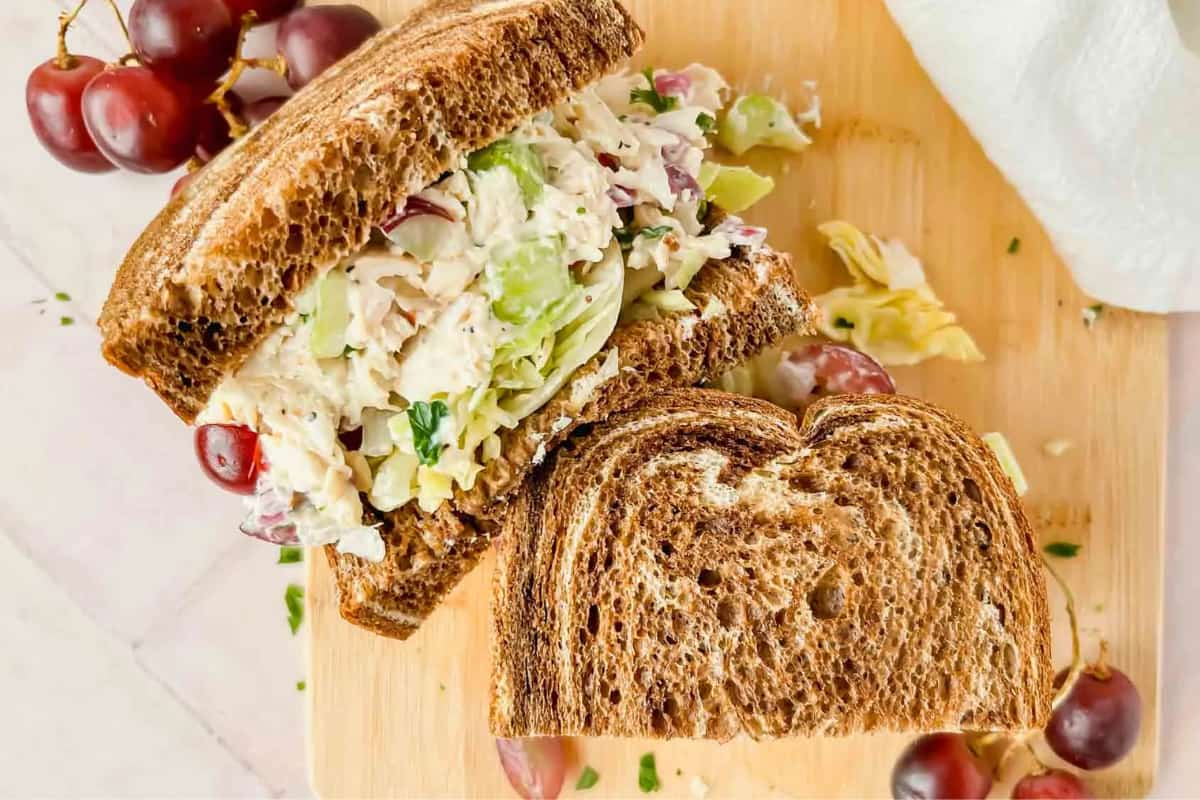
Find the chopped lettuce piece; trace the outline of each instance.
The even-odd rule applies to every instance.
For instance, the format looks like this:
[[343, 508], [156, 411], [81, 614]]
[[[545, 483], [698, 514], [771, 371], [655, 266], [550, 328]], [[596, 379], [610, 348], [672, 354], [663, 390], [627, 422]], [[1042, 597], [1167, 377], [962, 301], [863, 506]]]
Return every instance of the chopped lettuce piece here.
[[313, 315], [310, 345], [313, 355], [318, 358], [335, 358], [343, 355], [346, 348], [346, 332], [350, 322], [350, 312], [348, 302], [348, 293], [349, 277], [341, 270], [333, 270], [322, 278], [317, 289], [315, 310]]
[[736, 214], [750, 207], [762, 199], [774, 189], [774, 181], [770, 177], [759, 175], [746, 166], [733, 167], [707, 162], [701, 166], [698, 182], [705, 191], [707, 200], [714, 203], [727, 212]]
[[520, 186], [526, 206], [531, 207], [541, 197], [546, 181], [545, 165], [541, 157], [530, 145], [507, 139], [501, 139], [471, 154], [468, 159], [468, 168], [475, 172], [483, 172], [499, 167], [504, 167], [511, 171]]
[[1026, 494], [1029, 488], [1027, 480], [1007, 439], [1001, 432], [991, 432], [983, 435], [982, 439], [994, 453], [1001, 467], [1011, 480], [1017, 495], [1022, 496]]
[[812, 142], [783, 103], [764, 94], [749, 94], [740, 97], [730, 106], [720, 121], [716, 139], [720, 145], [735, 155], [740, 155], [759, 145], [797, 151], [804, 149]]
[[571, 277], [565, 258], [563, 241], [559, 236], [504, 243], [493, 250], [486, 269], [487, 289], [496, 317], [511, 324], [525, 324], [538, 318], [554, 303], [569, 295], [576, 285]]

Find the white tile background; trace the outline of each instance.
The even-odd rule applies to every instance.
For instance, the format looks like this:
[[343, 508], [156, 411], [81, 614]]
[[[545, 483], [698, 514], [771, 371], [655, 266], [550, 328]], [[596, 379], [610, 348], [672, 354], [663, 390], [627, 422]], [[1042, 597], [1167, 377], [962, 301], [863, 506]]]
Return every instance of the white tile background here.
[[[147, 390], [100, 361], [95, 321], [115, 264], [165, 197], [174, 177], [82, 176], [58, 167], [35, 143], [22, 112], [24, 79], [32, 65], [53, 54], [55, 13], [67, 0], [3, 1], [0, 11], [0, 110], [0, 253], [0, 419], [5, 420], [0, 476], [0, 796], [242, 797], [307, 795], [303, 749], [300, 640], [289, 633], [282, 599], [285, 584], [302, 578], [298, 567], [275, 565], [276, 549], [252, 545], [233, 531], [237, 502], [212, 491], [195, 467], [188, 433]], [[1200, 540], [1195, 536], [1200, 500], [1200, 315], [1172, 319], [1172, 411], [1162, 763], [1156, 796], [1200, 796], [1200, 640], [1195, 634], [1194, 609], [1200, 605]], [[120, 46], [101, 3], [95, 2], [70, 41], [75, 50], [113, 57]], [[1176, 0], [1183, 25], [1200, 41], [1200, 0]], [[71, 302], [30, 302], [68, 291]], [[63, 315], [75, 317], [75, 326], [59, 326]]]

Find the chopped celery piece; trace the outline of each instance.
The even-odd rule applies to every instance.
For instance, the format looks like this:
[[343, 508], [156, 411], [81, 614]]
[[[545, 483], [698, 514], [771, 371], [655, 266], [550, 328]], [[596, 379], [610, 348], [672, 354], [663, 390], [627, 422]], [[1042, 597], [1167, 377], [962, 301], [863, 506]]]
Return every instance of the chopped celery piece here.
[[531, 207], [541, 196], [546, 179], [544, 164], [539, 154], [529, 145], [516, 142], [510, 139], [501, 139], [471, 154], [468, 159], [469, 170], [481, 172], [500, 167], [508, 168], [517, 180], [527, 207]]
[[719, 144], [735, 155], [740, 155], [754, 147], [760, 145], [798, 151], [803, 150], [811, 142], [783, 103], [764, 94], [750, 94], [738, 98], [727, 111], [720, 122], [716, 139]]
[[673, 289], [671, 290], [651, 290], [642, 295], [640, 300], [648, 305], [666, 312], [685, 312], [695, 310], [695, 305], [687, 299], [682, 290]]
[[487, 289], [495, 315], [503, 321], [514, 324], [524, 324], [535, 319], [554, 303], [570, 294], [577, 284], [572, 280], [564, 255], [564, 245], [560, 237], [545, 238], [503, 243], [493, 250], [486, 269]]
[[310, 340], [311, 352], [318, 358], [333, 358], [342, 356], [346, 348], [346, 333], [350, 320], [348, 300], [349, 277], [341, 270], [334, 270], [325, 275], [318, 286]]
[[414, 497], [413, 485], [420, 463], [419, 458], [415, 455], [397, 451], [383, 461], [377, 469], [368, 498], [373, 506], [382, 511], [391, 511], [405, 504]]
[[756, 203], [770, 193], [774, 187], [774, 181], [770, 177], [759, 175], [748, 167], [731, 167], [705, 161], [701, 168], [699, 175], [699, 183], [706, 193], [706, 198], [728, 213], [735, 214], [745, 210]]

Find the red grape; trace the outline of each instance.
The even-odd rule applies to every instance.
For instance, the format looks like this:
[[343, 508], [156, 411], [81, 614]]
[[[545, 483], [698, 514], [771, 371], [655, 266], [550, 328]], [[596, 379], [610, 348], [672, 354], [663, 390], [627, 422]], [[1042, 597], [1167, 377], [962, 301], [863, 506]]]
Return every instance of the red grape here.
[[1094, 796], [1077, 776], [1063, 770], [1052, 770], [1039, 774], [1032, 774], [1024, 777], [1013, 787], [1012, 796], [1013, 800], [1093, 800]]
[[94, 78], [84, 90], [82, 101], [83, 118], [100, 151], [111, 161], [129, 170], [146, 173], [168, 172], [181, 164], [193, 153], [197, 137], [196, 122], [198, 109], [192, 94], [143, 66], [130, 66], [105, 70]]
[[289, 99], [283, 96], [268, 96], [247, 104], [242, 112], [242, 116], [248, 126], [252, 128], [257, 126], [263, 122]]
[[284, 15], [298, 4], [297, 0], [224, 0], [225, 4], [233, 15], [236, 21], [240, 21], [246, 13], [255, 12], [258, 22], [265, 22], [273, 20]]
[[211, 81], [228, 70], [238, 41], [239, 27], [222, 0], [136, 0], [130, 12], [129, 31], [135, 52], [142, 63], [158, 71], [166, 71], [178, 79], [193, 82]]
[[497, 749], [502, 766], [513, 789], [525, 800], [548, 800], [559, 797], [566, 768], [566, 750], [562, 739], [553, 737], [539, 737], [520, 739], [496, 739]]
[[[198, 114], [197, 127], [197, 141], [195, 149], [196, 158], [205, 163], [210, 161], [233, 141], [229, 124], [215, 104], [206, 102], [202, 105]], [[224, 98], [234, 115], [241, 115], [243, 107], [240, 97], [233, 91], [225, 93]]]
[[116, 167], [98, 149], [84, 122], [82, 110], [82, 95], [87, 84], [106, 67], [105, 63], [98, 59], [86, 56], [69, 56], [66, 68], [58, 66], [57, 59], [51, 59], [41, 64], [30, 73], [26, 86], [26, 99], [27, 109], [35, 134], [44, 147], [61, 163], [78, 171], [96, 173], [111, 171]]
[[343, 5], [330, 5], [300, 9], [288, 15], [280, 25], [276, 35], [276, 47], [287, 63], [287, 80], [294, 89], [298, 89], [310, 82], [327, 68], [352, 51], [381, 29], [381, 24], [371, 13], [357, 6]]
[[899, 800], [931, 800], [935, 798], [985, 798], [993, 785], [991, 776], [970, 751], [962, 734], [952, 733], [936, 733], [923, 736], [908, 746], [897, 761], [892, 774], [892, 795]]
[[[1045, 731], [1046, 741], [1054, 752], [1070, 764], [1085, 770], [1099, 769], [1116, 763], [1132, 749], [1139, 734], [1141, 715], [1140, 695], [1131, 680], [1119, 670], [1103, 665], [1090, 667], [1084, 670], [1066, 697], [1054, 710]], [[1065, 670], [1055, 680], [1059, 686], [1067, 675]]]
[[258, 433], [243, 425], [210, 424], [201, 426], [195, 432], [195, 450], [205, 473], [217, 484], [230, 491], [240, 494], [249, 495], [254, 493], [261, 460]]

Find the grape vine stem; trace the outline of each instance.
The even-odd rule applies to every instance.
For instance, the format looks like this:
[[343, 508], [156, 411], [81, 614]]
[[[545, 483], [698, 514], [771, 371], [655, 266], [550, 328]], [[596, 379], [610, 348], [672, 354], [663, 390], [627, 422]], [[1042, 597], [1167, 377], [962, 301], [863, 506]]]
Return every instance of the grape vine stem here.
[[1045, 567], [1059, 587], [1064, 596], [1071, 634], [1072, 652], [1071, 664], [1067, 675], [1052, 702], [1052, 708], [1057, 708], [1068, 696], [1084, 666], [1081, 653], [1077, 614], [1074, 596], [1069, 586], [1060, 574], [1049, 561], [1043, 556], [1042, 560]]
[[81, 0], [73, 10], [61, 12], [59, 16], [59, 24], [57, 36], [57, 49], [55, 63], [59, 69], [70, 69], [74, 64], [74, 58], [67, 49], [66, 40], [66, 35], [70, 27], [89, 0]]
[[245, 69], [250, 68], [270, 69], [281, 76], [286, 76], [287, 66], [282, 56], [264, 59], [254, 58], [246, 58], [243, 54], [244, 45], [248, 33], [257, 21], [257, 14], [251, 10], [243, 16], [237, 44], [229, 71], [221, 83], [206, 100], [216, 106], [230, 128], [230, 134], [233, 139], [238, 139], [248, 131], [248, 127], [231, 108], [227, 100], [226, 96], [240, 78]]
[[124, 39], [129, 49], [129, 53], [121, 58], [119, 63], [123, 63], [132, 55], [136, 61], [136, 56], [133, 56], [134, 49], [126, 22], [115, 0], [106, 0], [113, 13], [116, 18]]

